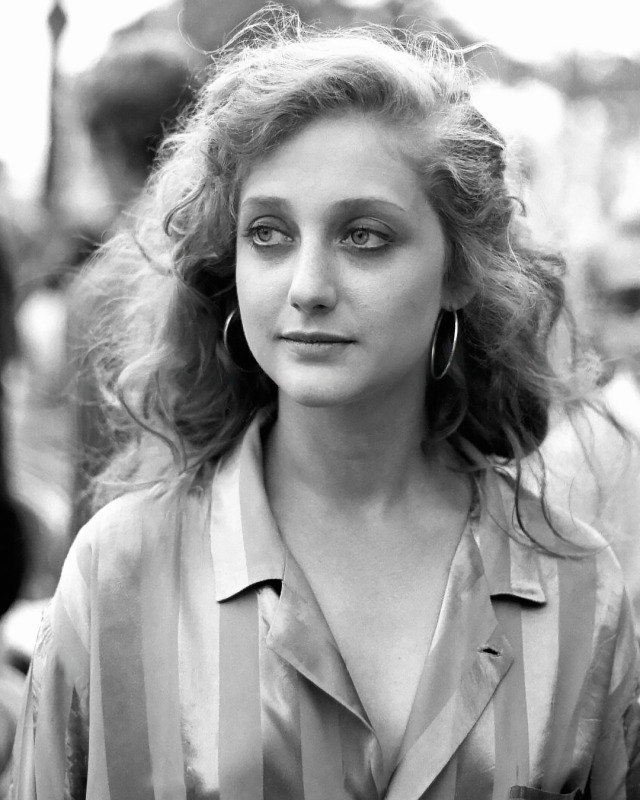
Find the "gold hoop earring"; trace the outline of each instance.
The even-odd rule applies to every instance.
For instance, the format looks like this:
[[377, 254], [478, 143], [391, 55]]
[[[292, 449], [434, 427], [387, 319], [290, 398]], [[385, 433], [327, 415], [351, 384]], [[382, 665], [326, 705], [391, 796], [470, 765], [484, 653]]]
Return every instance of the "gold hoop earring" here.
[[[453, 360], [457, 345], [459, 333], [459, 317], [458, 310], [449, 310], [441, 309], [433, 333], [431, 349], [430, 369], [431, 377], [435, 380], [441, 380], [448, 372], [451, 366]], [[453, 324], [453, 338], [450, 352], [444, 367], [437, 375], [434, 368], [436, 348], [440, 329], [445, 313], [453, 314], [454, 321]]]

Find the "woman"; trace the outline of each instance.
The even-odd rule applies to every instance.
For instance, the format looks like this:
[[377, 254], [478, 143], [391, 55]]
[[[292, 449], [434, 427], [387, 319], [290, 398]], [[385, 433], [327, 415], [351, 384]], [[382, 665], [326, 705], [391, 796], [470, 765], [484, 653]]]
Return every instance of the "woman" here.
[[[504, 178], [504, 142], [470, 103], [462, 63], [441, 44], [405, 34], [402, 40], [380, 30], [321, 35], [299, 30], [294, 22], [271, 31], [258, 22], [226, 52], [185, 128], [168, 147], [135, 240], [112, 243], [98, 268], [124, 296], [107, 328], [119, 337], [119, 350], [105, 349], [106, 386], [144, 432], [161, 437], [175, 456], [167, 465], [145, 435], [132, 440], [108, 478], [119, 494], [79, 533], [37, 645], [16, 761], [15, 796], [117, 798], [531, 798], [588, 795], [599, 800], [638, 796], [636, 662], [631, 623], [618, 568], [595, 532], [575, 531], [506, 477], [544, 438], [550, 400], [567, 387], [554, 374], [546, 352], [551, 331], [563, 305], [562, 260], [528, 245]], [[124, 493], [126, 481], [154, 487]]]

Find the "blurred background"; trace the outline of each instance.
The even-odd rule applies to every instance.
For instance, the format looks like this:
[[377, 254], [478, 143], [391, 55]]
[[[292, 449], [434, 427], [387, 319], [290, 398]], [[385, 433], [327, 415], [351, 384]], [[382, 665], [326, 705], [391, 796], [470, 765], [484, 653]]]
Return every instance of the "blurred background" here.
[[[640, 109], [640, 39], [637, 34], [640, 12], [627, 0], [610, 0], [606, 4], [573, 0], [539, 0], [535, 4], [505, 0], [386, 0], [297, 0], [293, 4], [305, 19], [320, 21], [327, 26], [356, 23], [365, 19], [438, 28], [451, 34], [463, 45], [482, 43], [489, 45], [470, 57], [486, 77], [478, 81], [477, 102], [503, 131], [520, 140], [520, 152], [540, 202], [546, 208], [553, 234], [572, 241], [590, 234], [611, 214], [631, 216], [640, 210], [635, 190], [640, 172], [637, 138]], [[132, 45], [153, 36], [173, 41], [195, 72], [207, 62], [203, 53], [215, 49], [240, 21], [263, 4], [254, 0], [179, 0], [165, 5], [155, 0], [113, 0], [87, 3], [82, 0], [4, 2], [0, 11], [0, 95], [3, 101], [4, 123], [0, 128], [0, 155], [3, 191], [22, 202], [42, 202], [56, 213], [93, 225], [109, 200], [78, 118], [82, 112], [78, 84], [105, 51], [128, 39]], [[57, 136], [51, 144], [52, 126]]]
[[[4, 115], [0, 131], [0, 250], [3, 266], [2, 287], [4, 431], [5, 455], [2, 471], [8, 490], [35, 515], [46, 539], [58, 543], [35, 571], [27, 594], [48, 595], [55, 580], [60, 558], [84, 517], [82, 472], [96, 471], [88, 462], [74, 463], [77, 438], [97, 452], [109, 447], [70, 406], [78, 393], [70, 390], [78, 368], [69, 344], [82, 345], [82, 321], [69, 323], [73, 278], [97, 244], [109, 236], [144, 183], [163, 133], [191, 100], [213, 52], [248, 15], [263, 5], [257, 0], [115, 0], [88, 3], [83, 0], [28, 0], [3, 3], [0, 12], [0, 95]], [[512, 177], [537, 235], [565, 249], [570, 261], [570, 286], [580, 319], [596, 335], [611, 329], [606, 313], [626, 323], [618, 337], [628, 342], [640, 325], [640, 247], [636, 247], [640, 217], [640, 40], [637, 36], [639, 11], [626, 0], [611, 0], [606, 4], [576, 0], [539, 0], [536, 4], [492, 0], [296, 0], [291, 4], [304, 19], [328, 26], [357, 24], [365, 20], [436, 30], [471, 48], [468, 57], [477, 76], [474, 101], [512, 143]], [[613, 238], [628, 240], [630, 246], [610, 259], [603, 244]], [[92, 387], [79, 386], [86, 406], [93, 400]]]
[[[22, 577], [5, 583], [19, 599], [5, 625], [5, 639], [19, 668], [20, 652], [29, 653], [36, 616], [27, 612], [52, 594], [68, 544], [88, 513], [84, 504], [86, 480], [110, 446], [81, 407], [91, 409], [94, 387], [82, 378], [81, 346], [88, 321], [77, 311], [84, 301], [74, 295], [74, 277], [93, 249], [122, 223], [122, 214], [140, 190], [151, 167], [156, 146], [181, 109], [190, 102], [213, 52], [243, 19], [262, 5], [258, 0], [63, 0], [6, 0], [0, 6], [0, 300], [3, 459], [0, 465], [0, 498], [6, 500], [2, 528], [16, 524], [23, 533], [2, 538], [2, 574]], [[356, 24], [364, 20], [430, 29], [451, 35], [463, 46], [482, 44], [467, 55], [476, 72], [475, 103], [513, 143], [512, 176], [537, 235], [563, 248], [570, 259], [569, 284], [579, 318], [612, 366], [637, 374], [640, 361], [640, 91], [640, 7], [625, 0], [539, 0], [535, 3], [504, 0], [300, 0], [290, 3], [304, 19], [328, 26]], [[640, 412], [637, 393], [624, 401]], [[98, 454], [95, 463], [78, 452]]]

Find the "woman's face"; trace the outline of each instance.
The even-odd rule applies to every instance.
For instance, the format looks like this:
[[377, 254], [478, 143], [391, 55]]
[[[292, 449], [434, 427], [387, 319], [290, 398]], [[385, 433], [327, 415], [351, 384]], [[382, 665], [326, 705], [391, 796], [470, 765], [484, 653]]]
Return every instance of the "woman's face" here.
[[237, 290], [245, 335], [257, 362], [292, 401], [309, 406], [325, 406], [355, 403], [411, 391], [424, 398], [431, 338], [439, 309], [450, 302], [443, 289], [445, 242], [438, 218], [426, 198], [417, 175], [402, 156], [393, 132], [365, 116], [353, 116], [315, 121], [251, 169], [240, 190], [237, 250]]

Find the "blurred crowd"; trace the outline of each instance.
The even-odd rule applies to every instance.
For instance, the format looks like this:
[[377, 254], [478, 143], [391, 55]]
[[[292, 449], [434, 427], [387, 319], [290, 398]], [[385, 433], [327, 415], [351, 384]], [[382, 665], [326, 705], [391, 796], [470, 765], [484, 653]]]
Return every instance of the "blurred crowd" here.
[[[0, 339], [1, 399], [0, 505], [3, 520], [0, 562], [0, 663], [0, 772], [8, 756], [21, 690], [40, 610], [53, 591], [70, 541], [91, 513], [91, 480], [110, 457], [113, 439], [102, 415], [88, 347], [95, 306], [105, 299], [88, 295], [80, 275], [92, 252], [120, 226], [128, 225], [137, 197], [153, 167], [158, 145], [192, 101], [211, 56], [238, 23], [263, 4], [250, 0], [211, 4], [201, 0], [165, 5], [114, 36], [108, 51], [87, 73], [64, 80], [54, 108], [59, 124], [54, 176], [45, 196], [32, 204], [16, 203], [5, 176], [0, 171]], [[569, 284], [579, 322], [602, 360], [599, 392], [615, 424], [608, 424], [597, 414], [578, 423], [558, 419], [544, 448], [550, 467], [549, 489], [554, 500], [603, 531], [618, 550], [640, 621], [640, 461], [633, 437], [640, 435], [640, 198], [608, 174], [588, 185], [597, 199], [589, 236], [569, 238], [571, 272]], [[585, 195], [585, 174], [575, 171], [575, 159], [596, 163], [593, 152], [572, 154], [574, 171], [563, 160], [562, 148], [543, 147], [522, 135], [523, 162], [516, 174], [523, 194], [543, 224], [553, 216], [552, 232], [561, 227], [552, 209], [540, 214], [548, 187], [560, 194], [558, 173], [564, 174], [566, 194]], [[305, 18], [318, 18], [323, 25], [349, 24], [363, 20], [429, 24], [430, 3], [381, 3], [365, 12], [335, 0], [300, 4]], [[635, 120], [627, 114], [625, 136], [615, 122], [621, 118], [610, 112], [598, 146], [610, 170], [633, 157], [626, 143], [638, 133], [640, 110]], [[607, 104], [601, 96], [565, 97], [566, 124], [557, 141], [576, 140], [576, 120]], [[584, 220], [569, 228], [584, 233]], [[564, 222], [573, 207], [563, 204]], [[640, 86], [632, 100], [640, 107]]]

